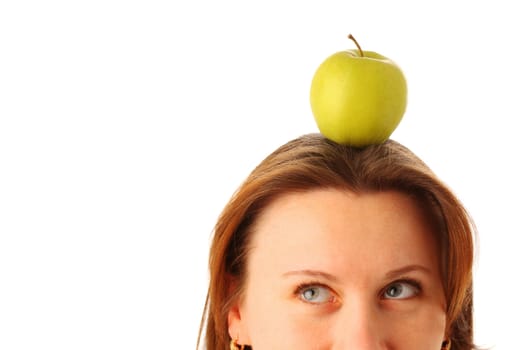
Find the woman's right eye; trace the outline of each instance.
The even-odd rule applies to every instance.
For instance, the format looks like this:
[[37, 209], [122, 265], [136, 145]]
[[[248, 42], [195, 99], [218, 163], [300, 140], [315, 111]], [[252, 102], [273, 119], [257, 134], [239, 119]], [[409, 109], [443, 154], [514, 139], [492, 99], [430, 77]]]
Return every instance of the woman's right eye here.
[[307, 285], [305, 286], [300, 286], [298, 289], [297, 294], [300, 299], [306, 302], [314, 304], [320, 304], [332, 302], [336, 299], [335, 298], [332, 292], [329, 288], [323, 286], [317, 285]]

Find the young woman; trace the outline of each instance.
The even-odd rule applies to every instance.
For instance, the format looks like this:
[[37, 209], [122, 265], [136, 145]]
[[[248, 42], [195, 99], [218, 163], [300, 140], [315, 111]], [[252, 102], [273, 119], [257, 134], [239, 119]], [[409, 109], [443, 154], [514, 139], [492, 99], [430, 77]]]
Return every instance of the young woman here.
[[297, 349], [348, 349], [403, 350], [440, 349], [473, 350], [472, 310], [473, 224], [461, 203], [424, 163], [408, 149], [393, 140], [359, 149], [336, 144], [317, 134], [308, 134], [291, 141], [277, 149], [257, 166], [227, 204], [216, 225], [209, 258], [210, 282], [201, 331], [205, 330], [203, 341], [207, 350], [242, 349], [264, 350]]

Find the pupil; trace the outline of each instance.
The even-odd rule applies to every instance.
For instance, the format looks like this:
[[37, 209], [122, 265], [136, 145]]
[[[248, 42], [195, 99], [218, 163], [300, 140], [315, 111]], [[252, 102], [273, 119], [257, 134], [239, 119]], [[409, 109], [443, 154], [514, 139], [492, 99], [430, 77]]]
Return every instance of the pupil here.
[[305, 291], [305, 298], [308, 299], [312, 299], [314, 298], [316, 293], [315, 292], [313, 289], [309, 289]]
[[388, 291], [388, 295], [392, 297], [399, 295], [400, 291], [400, 289], [398, 285], [393, 285], [395, 286], [390, 287]]

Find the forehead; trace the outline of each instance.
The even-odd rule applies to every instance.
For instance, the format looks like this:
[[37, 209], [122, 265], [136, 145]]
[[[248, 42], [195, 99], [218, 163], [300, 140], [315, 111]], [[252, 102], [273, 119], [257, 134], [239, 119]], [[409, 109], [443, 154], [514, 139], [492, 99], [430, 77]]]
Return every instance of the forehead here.
[[412, 264], [416, 263], [437, 266], [437, 247], [430, 222], [424, 209], [414, 198], [396, 191], [358, 194], [352, 192], [332, 189], [324, 189], [298, 193], [286, 194], [272, 202], [262, 213], [255, 224], [254, 235], [251, 242], [250, 264], [270, 266], [281, 269], [298, 268], [319, 268], [331, 270], [339, 270], [343, 273], [354, 273], [356, 269], [379, 272], [392, 265]]

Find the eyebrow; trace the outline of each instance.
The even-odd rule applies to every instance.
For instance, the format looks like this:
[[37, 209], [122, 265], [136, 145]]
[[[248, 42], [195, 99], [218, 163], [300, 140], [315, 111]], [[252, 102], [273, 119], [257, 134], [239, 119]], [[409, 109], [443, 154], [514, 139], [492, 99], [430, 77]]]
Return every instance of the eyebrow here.
[[283, 273], [283, 277], [297, 276], [297, 275], [314, 277], [318, 278], [320, 277], [332, 282], [338, 282], [338, 280], [335, 276], [325, 272], [317, 270], [306, 269], [304, 270], [298, 270], [290, 271]]
[[[319, 278], [320, 277], [332, 282], [338, 282], [338, 278], [331, 274], [322, 271], [316, 270], [306, 269], [304, 270], [296, 270], [290, 271], [283, 273], [282, 277], [299, 276], [307, 276]], [[386, 273], [386, 278], [389, 279], [401, 276], [408, 273], [416, 271], [417, 272], [422, 272], [426, 274], [431, 274], [431, 270], [426, 267], [421, 265], [413, 264], [414, 265], [409, 265], [390, 271]]]
[[416, 271], [425, 273], [426, 274], [431, 274], [431, 270], [430, 269], [426, 267], [421, 265], [413, 264], [414, 265], [409, 265], [402, 267], [401, 268], [389, 271], [386, 275], [387, 278], [391, 278], [398, 277], [407, 273]]

